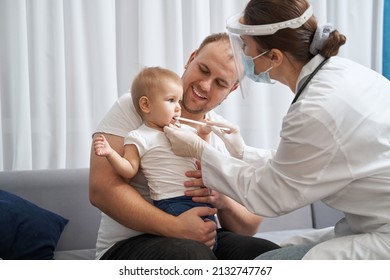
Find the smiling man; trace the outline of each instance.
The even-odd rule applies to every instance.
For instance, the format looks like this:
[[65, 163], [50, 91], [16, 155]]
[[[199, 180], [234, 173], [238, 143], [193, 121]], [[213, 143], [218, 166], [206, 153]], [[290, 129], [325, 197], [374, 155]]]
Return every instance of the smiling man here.
[[185, 71], [182, 77], [184, 90], [183, 99], [181, 104], [182, 108], [182, 117], [189, 118], [199, 121], [204, 121], [205, 115], [219, 105], [233, 91], [238, 87], [237, 76], [233, 56], [228, 38], [222, 35], [219, 37], [209, 37], [205, 39], [198, 49], [192, 53], [185, 67]]
[[[96, 259], [247, 259], [252, 259], [262, 253], [279, 247], [275, 244], [266, 240], [251, 237], [257, 230], [261, 221], [261, 217], [254, 215], [241, 205], [231, 199], [216, 192], [209, 193], [209, 190], [203, 187], [202, 180], [195, 180], [191, 185], [204, 188], [186, 192], [183, 184], [183, 194], [193, 197], [194, 201], [211, 204], [214, 208], [198, 207], [189, 210], [178, 216], [173, 216], [162, 211], [150, 203], [150, 195], [145, 177], [139, 172], [131, 182], [127, 182], [115, 172], [106, 159], [96, 156], [92, 148], [91, 153], [89, 191], [91, 203], [102, 211], [102, 216], [97, 243]], [[196, 51], [192, 53], [185, 67], [185, 71], [182, 77], [183, 84], [182, 117], [204, 122], [206, 118], [215, 121], [224, 121], [212, 109], [219, 105], [238, 85], [233, 56], [227, 33], [209, 35]], [[124, 151], [124, 138], [130, 131], [139, 127], [142, 121], [133, 105], [130, 92], [121, 96], [97, 127], [94, 135], [103, 134], [112, 148], [122, 155]], [[211, 133], [210, 144], [228, 154], [222, 140]], [[202, 217], [217, 213], [221, 229], [216, 230], [215, 223], [203, 221]], [[218, 245], [215, 254], [210, 249], [214, 244], [217, 235]], [[200, 170], [196, 178], [200, 179]]]

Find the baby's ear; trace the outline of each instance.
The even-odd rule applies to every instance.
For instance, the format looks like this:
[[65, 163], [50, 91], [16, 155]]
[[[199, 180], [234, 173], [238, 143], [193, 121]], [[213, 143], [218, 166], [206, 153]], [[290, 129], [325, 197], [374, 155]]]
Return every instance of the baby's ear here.
[[147, 113], [149, 113], [151, 109], [150, 110], [151, 106], [150, 101], [147, 96], [142, 96], [139, 100], [139, 106], [142, 112]]

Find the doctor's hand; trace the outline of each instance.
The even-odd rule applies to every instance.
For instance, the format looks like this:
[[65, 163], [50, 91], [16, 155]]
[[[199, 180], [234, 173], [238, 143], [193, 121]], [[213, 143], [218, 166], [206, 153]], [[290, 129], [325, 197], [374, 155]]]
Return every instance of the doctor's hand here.
[[[245, 143], [239, 131], [239, 127], [233, 124], [226, 122], [217, 122], [207, 121], [206, 123], [216, 135], [220, 137], [224, 141], [225, 145], [231, 156], [232, 156], [238, 159], [243, 159], [243, 155], [244, 151]], [[217, 127], [225, 127], [230, 129], [228, 130], [222, 130]]]
[[183, 129], [170, 125], [164, 127], [164, 131], [167, 137], [171, 143], [172, 149], [175, 154], [179, 156], [189, 157], [193, 157], [199, 159], [200, 159], [203, 152], [204, 148], [208, 143], [202, 139], [197, 135], [195, 131], [191, 130]]

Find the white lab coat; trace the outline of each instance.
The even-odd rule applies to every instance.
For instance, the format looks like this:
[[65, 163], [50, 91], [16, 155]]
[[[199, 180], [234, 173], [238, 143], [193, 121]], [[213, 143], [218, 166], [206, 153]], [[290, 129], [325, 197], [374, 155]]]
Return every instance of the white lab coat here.
[[[390, 109], [390, 81], [375, 72], [344, 58], [332, 57], [322, 68], [310, 82], [296, 103], [292, 105], [284, 118], [281, 133], [281, 140], [277, 151], [260, 150], [246, 147], [244, 154], [244, 161], [226, 157], [207, 146], [202, 154], [202, 171], [205, 185], [224, 193], [246, 206], [250, 210], [261, 215], [271, 217], [282, 215], [321, 199], [326, 204], [345, 213], [345, 220], [335, 226], [335, 238], [315, 246], [305, 257], [309, 259], [390, 259]], [[318, 55], [305, 65], [298, 79], [297, 89], [307, 77], [324, 58]]]

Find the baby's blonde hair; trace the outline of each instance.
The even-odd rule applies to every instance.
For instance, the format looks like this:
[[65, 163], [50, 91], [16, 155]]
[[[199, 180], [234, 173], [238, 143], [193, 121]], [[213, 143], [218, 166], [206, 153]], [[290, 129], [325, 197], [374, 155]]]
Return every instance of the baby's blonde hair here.
[[142, 96], [150, 97], [153, 94], [157, 93], [164, 88], [164, 84], [169, 80], [170, 80], [176, 83], [182, 84], [181, 78], [174, 72], [168, 69], [160, 67], [145, 67], [140, 71], [134, 79], [132, 84], [131, 89], [132, 98], [134, 106], [142, 118], [142, 114], [143, 115], [139, 105], [139, 101]]

